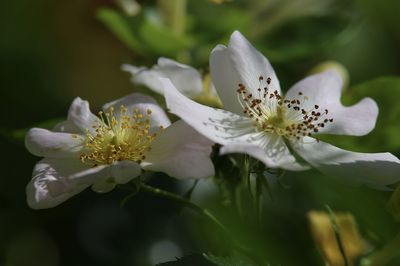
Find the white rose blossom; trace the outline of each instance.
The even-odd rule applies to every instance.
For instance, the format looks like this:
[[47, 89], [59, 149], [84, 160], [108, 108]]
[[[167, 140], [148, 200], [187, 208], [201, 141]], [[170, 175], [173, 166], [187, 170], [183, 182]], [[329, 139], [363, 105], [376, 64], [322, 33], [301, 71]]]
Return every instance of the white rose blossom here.
[[145, 86], [155, 92], [163, 95], [163, 86], [159, 78], [169, 78], [177, 89], [186, 96], [196, 101], [220, 107], [221, 103], [216, 92], [215, 88], [208, 75], [202, 76], [197, 69], [187, 65], [179, 63], [171, 59], [163, 57], [160, 57], [156, 65], [151, 68], [143, 67], [139, 67], [127, 64], [122, 65], [121, 69], [132, 74], [131, 81], [132, 83]]
[[[228, 46], [219, 45], [214, 48], [210, 57], [210, 67], [212, 79], [225, 110], [201, 105], [189, 99], [179, 92], [168, 79], [162, 79], [168, 108], [199, 132], [213, 141], [222, 145], [220, 154], [245, 153], [263, 162], [267, 167], [298, 171], [307, 169], [312, 166], [329, 175], [336, 176], [355, 184], [364, 184], [373, 188], [386, 189], [388, 185], [399, 181], [400, 160], [389, 153], [362, 153], [347, 151], [331, 145], [315, 138], [316, 133], [359, 136], [368, 134], [375, 126], [379, 108], [373, 99], [367, 98], [350, 107], [343, 106], [340, 101], [342, 85], [341, 79], [335, 72], [329, 71], [307, 77], [297, 83], [283, 97], [277, 77], [269, 61], [248, 42], [237, 30], [232, 34]], [[299, 161], [300, 156], [305, 162]]]
[[103, 106], [103, 111], [99, 112], [99, 117], [91, 113], [88, 102], [76, 97], [69, 110], [67, 120], [56, 126], [52, 131], [39, 128], [31, 128], [25, 137], [25, 144], [28, 150], [33, 154], [44, 158], [35, 165], [33, 172], [33, 177], [26, 189], [28, 206], [35, 209], [48, 208], [56, 206], [90, 186], [97, 192], [107, 192], [111, 190], [118, 184], [124, 184], [141, 174], [141, 169], [162, 172], [176, 178], [202, 178], [214, 175], [214, 167], [210, 159], [212, 142], [205, 138], [181, 120], [172, 124], [162, 109], [151, 97], [138, 93], [134, 93]]

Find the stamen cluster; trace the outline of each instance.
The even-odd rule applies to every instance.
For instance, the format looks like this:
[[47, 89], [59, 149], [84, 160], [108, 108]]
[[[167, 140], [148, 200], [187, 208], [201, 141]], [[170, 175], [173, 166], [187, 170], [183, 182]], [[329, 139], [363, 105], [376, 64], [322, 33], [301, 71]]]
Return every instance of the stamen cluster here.
[[[139, 163], [146, 158], [146, 153], [151, 149], [150, 145], [157, 135], [157, 133], [150, 133], [150, 129], [151, 125], [150, 121], [151, 109], [147, 110], [146, 114], [142, 114], [138, 109], [134, 109], [129, 115], [126, 106], [121, 106], [119, 112], [119, 117], [117, 118], [114, 112], [114, 107], [110, 107], [107, 112], [98, 112], [101, 120], [93, 126], [95, 134], [87, 130], [86, 137], [85, 147], [87, 151], [80, 155], [80, 160], [84, 163], [88, 163], [94, 166], [108, 164], [110, 164], [116, 161], [127, 160], [134, 161]], [[160, 131], [164, 129], [160, 126]]]
[[303, 137], [312, 135], [319, 132], [320, 129], [325, 127], [327, 123], [332, 123], [334, 119], [326, 117], [329, 113], [328, 109], [321, 109], [319, 105], [315, 104], [312, 109], [306, 109], [303, 105], [309, 99], [300, 92], [298, 94], [299, 98], [293, 99], [284, 99], [277, 91], [270, 88], [271, 78], [268, 77], [264, 83], [264, 76], [260, 76], [259, 79], [258, 95], [254, 95], [242, 84], [238, 84], [238, 99], [243, 108], [243, 113], [249, 117], [254, 119], [259, 130], [277, 134], [288, 139], [295, 138], [299, 140]]

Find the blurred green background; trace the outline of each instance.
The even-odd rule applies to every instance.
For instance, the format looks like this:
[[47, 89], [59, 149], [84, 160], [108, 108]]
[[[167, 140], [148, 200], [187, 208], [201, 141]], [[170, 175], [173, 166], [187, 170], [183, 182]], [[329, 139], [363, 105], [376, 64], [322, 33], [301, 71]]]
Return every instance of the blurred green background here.
[[[400, 2], [396, 0], [377, 1], [369, 0], [279, 0], [257, 1], [233, 0], [218, 4], [205, 0], [137, 1], [142, 6], [136, 15], [129, 15], [121, 2], [111, 0], [61, 1], [39, 0], [15, 0], [0, 2], [0, 55], [1, 69], [0, 112], [2, 116], [0, 143], [1, 156], [0, 223], [0, 265], [12, 266], [27, 265], [55, 266], [104, 265], [153, 265], [187, 255], [205, 252], [227, 253], [223, 238], [212, 226], [188, 211], [181, 212], [173, 203], [140, 193], [121, 208], [119, 204], [127, 192], [119, 189], [104, 195], [88, 190], [54, 209], [36, 211], [29, 209], [25, 202], [25, 187], [30, 178], [33, 165], [39, 160], [24, 149], [23, 138], [24, 129], [52, 119], [64, 118], [70, 104], [76, 95], [89, 101], [93, 110], [98, 110], [103, 103], [144, 88], [136, 88], [129, 81], [129, 75], [119, 70], [122, 63], [152, 66], [159, 56], [168, 56], [207, 72], [209, 51], [218, 43], [226, 43], [233, 30], [238, 29], [272, 62], [284, 90], [309, 73], [316, 66], [327, 61], [337, 61], [346, 68], [350, 78], [344, 98], [349, 103], [368, 95], [376, 99], [381, 109], [377, 129], [369, 136], [358, 138], [338, 138], [329, 140], [348, 149], [373, 152], [388, 151], [400, 156], [400, 21], [398, 17]], [[193, 196], [200, 204], [212, 208], [239, 238], [257, 245], [259, 250], [264, 250], [272, 265], [324, 265], [312, 240], [306, 218], [307, 211], [324, 209], [326, 204], [339, 211], [349, 211], [354, 215], [364, 238], [368, 240], [371, 251], [380, 249], [393, 239], [400, 228], [387, 210], [386, 205], [391, 193], [346, 186], [312, 171], [299, 174], [287, 174], [282, 181], [291, 188], [283, 188], [271, 178], [274, 200], [265, 198], [263, 234], [254, 238], [254, 230], [241, 221], [233, 222], [223, 198], [215, 194], [216, 186], [210, 181], [201, 181]], [[179, 182], [160, 174], [153, 179], [152, 184], [183, 194], [192, 182]], [[172, 2], [180, 4], [182, 10], [170, 8]], [[387, 265], [400, 265], [400, 259], [394, 259]]]

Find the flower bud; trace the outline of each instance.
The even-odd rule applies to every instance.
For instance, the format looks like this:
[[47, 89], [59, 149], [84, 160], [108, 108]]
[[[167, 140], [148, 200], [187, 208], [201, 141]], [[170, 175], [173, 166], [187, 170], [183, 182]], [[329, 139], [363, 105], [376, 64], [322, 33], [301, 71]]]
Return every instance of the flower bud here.
[[[317, 246], [320, 250], [324, 257], [326, 265], [337, 266], [345, 265], [344, 259], [339, 247], [334, 230], [333, 230], [329, 214], [325, 212], [315, 211], [310, 211], [308, 214], [308, 218], [312, 235]], [[336, 221], [343, 246], [344, 252], [346, 255], [349, 265], [353, 265], [352, 261], [358, 256], [363, 253], [364, 249], [361, 237], [359, 233], [357, 225], [353, 216], [349, 213], [335, 213]]]
[[340, 63], [336, 61], [326, 61], [317, 65], [311, 69], [310, 74], [314, 74], [323, 72], [329, 70], [335, 71], [338, 75], [339, 74], [343, 81], [343, 89], [346, 89], [349, 84], [349, 75], [348, 71], [345, 66]]

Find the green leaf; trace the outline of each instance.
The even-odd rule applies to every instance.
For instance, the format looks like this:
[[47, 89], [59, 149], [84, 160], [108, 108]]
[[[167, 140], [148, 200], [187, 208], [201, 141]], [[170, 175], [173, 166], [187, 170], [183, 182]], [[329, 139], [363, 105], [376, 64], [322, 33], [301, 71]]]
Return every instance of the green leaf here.
[[96, 15], [99, 20], [104, 23], [106, 27], [107, 27], [126, 45], [134, 51], [142, 53], [144, 51], [144, 47], [142, 46], [140, 41], [137, 39], [129, 25], [128, 21], [121, 15], [117, 12], [111, 9], [106, 8], [102, 8], [98, 10]]
[[190, 255], [177, 259], [176, 261], [172, 261], [158, 264], [155, 266], [212, 266], [216, 265], [212, 263], [207, 260], [200, 254], [192, 254], [194, 255]]
[[231, 257], [227, 257], [215, 256], [211, 254], [203, 254], [204, 258], [211, 262], [215, 265], [220, 266], [257, 266], [254, 264], [249, 260], [238, 255], [234, 255]]
[[142, 25], [141, 23], [139, 31], [140, 36], [144, 43], [148, 46], [150, 50], [158, 54], [173, 56], [178, 52], [190, 47], [194, 43], [189, 39], [182, 36], [178, 36], [169, 29], [161, 24], [159, 24], [150, 20], [146, 20]]
[[327, 141], [343, 148], [365, 152], [380, 152], [385, 151], [396, 152], [400, 152], [400, 119], [400, 107], [399, 103], [400, 95], [400, 77], [386, 77], [366, 82], [351, 88], [343, 94], [343, 102], [347, 105], [353, 104], [366, 97], [371, 97], [377, 102], [379, 109], [379, 115], [375, 129], [370, 134], [361, 137], [347, 136], [320, 136], [321, 140]]
[[289, 21], [273, 31], [265, 35], [259, 41], [259, 46], [262, 52], [272, 61], [282, 63], [299, 60], [308, 57], [313, 57], [335, 47], [339, 47], [350, 40], [354, 33], [358, 31], [360, 27], [359, 21], [351, 21], [345, 16], [341, 16], [334, 14], [318, 17], [307, 17], [296, 19]]

